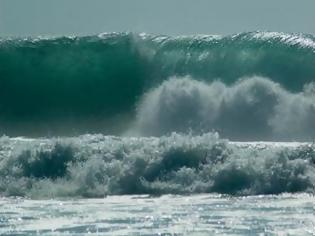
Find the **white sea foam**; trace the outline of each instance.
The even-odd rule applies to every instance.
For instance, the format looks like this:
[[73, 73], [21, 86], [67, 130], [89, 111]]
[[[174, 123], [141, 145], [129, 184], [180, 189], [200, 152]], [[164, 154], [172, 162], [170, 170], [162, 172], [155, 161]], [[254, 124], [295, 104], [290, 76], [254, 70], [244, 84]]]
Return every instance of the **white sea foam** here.
[[121, 137], [97, 135], [87, 135], [69, 138], [35, 139], [11, 139], [5, 136], [1, 140], [0, 163], [0, 194], [6, 196], [28, 196], [34, 198], [67, 197], [101, 197], [114, 194], [161, 194], [174, 193], [178, 194], [214, 192], [241, 195], [273, 194], [287, 192], [315, 192], [315, 149], [311, 143], [248, 143], [232, 142], [220, 139], [216, 133], [209, 133], [195, 136], [174, 133], [170, 136], [154, 137]]
[[[209, 84], [186, 77], [184, 78], [171, 78], [156, 88], [148, 92], [143, 98], [138, 108], [138, 113], [137, 120], [132, 131], [141, 135], [163, 135], [174, 131], [179, 132], [186, 132], [190, 130], [197, 132], [202, 132], [214, 130], [218, 131], [224, 137], [236, 140], [275, 140], [279, 141], [284, 140], [296, 141], [307, 140], [311, 141], [315, 136], [314, 128], [315, 126], [315, 98], [314, 94], [309, 92], [293, 93], [286, 90], [276, 83], [266, 78], [256, 77], [241, 79], [230, 87], [219, 81], [218, 81]], [[305, 89], [307, 92], [308, 85]], [[308, 87], [312, 87], [311, 83]]]

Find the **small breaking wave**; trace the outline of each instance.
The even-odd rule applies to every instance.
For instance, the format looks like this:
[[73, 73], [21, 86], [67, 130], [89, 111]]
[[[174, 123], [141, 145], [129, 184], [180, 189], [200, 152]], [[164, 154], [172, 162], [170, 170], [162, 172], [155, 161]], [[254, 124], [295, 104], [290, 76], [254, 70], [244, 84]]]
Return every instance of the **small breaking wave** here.
[[138, 194], [150, 194], [154, 195], [167, 194], [220, 193], [238, 195], [277, 194], [287, 192], [315, 192], [315, 148], [310, 144], [293, 146], [265, 145], [237, 145], [226, 140], [221, 140], [216, 133], [208, 133], [200, 136], [184, 135], [173, 133], [172, 135], [155, 138], [146, 138], [120, 137], [97, 135], [86, 135], [74, 138], [20, 140], [1, 137], [0, 182], [0, 196], [25, 196], [35, 198], [68, 197], [103, 197], [107, 195]]

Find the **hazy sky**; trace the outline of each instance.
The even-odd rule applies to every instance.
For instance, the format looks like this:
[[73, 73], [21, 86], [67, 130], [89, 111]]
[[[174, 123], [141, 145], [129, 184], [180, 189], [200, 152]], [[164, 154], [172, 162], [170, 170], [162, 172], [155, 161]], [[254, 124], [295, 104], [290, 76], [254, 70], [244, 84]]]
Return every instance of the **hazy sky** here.
[[254, 30], [310, 33], [315, 35], [315, 0], [187, 0], [61, 0], [0, 0], [0, 36], [25, 36], [48, 35], [79, 35], [94, 34], [102, 32], [111, 32], [128, 31], [175, 35], [184, 34], [228, 34]]

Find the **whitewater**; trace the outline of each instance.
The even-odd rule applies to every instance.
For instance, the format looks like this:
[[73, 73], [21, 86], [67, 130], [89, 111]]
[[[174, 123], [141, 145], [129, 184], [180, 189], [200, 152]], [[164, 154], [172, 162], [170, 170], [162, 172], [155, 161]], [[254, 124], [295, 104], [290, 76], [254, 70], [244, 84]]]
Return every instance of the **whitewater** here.
[[0, 230], [0, 235], [251, 235], [315, 235], [315, 206], [314, 202], [315, 184], [315, 39], [312, 35], [290, 34], [271, 32], [250, 32], [226, 36], [197, 35], [191, 36], [172, 36], [129, 33], [106, 33], [94, 36], [76, 37], [1, 38], [0, 43]]

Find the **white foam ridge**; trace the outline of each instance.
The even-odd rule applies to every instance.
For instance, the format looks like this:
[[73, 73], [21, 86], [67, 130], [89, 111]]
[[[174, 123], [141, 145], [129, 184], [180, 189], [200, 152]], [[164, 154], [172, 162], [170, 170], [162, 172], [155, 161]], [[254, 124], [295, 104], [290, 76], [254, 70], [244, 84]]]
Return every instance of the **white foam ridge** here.
[[315, 149], [311, 143], [296, 145], [283, 145], [268, 143], [264, 145], [252, 143], [235, 143], [219, 138], [218, 133], [208, 133], [201, 135], [186, 135], [174, 133], [169, 136], [156, 137], [121, 137], [97, 135], [86, 135], [70, 138], [32, 139], [13, 139], [5, 136], [0, 139], [1, 148], [0, 155], [0, 196], [24, 196], [34, 198], [73, 197], [103, 197], [107, 195], [142, 194], [158, 195], [163, 194], [219, 193], [235, 195], [278, 194], [286, 192], [302, 192], [315, 193]]
[[138, 112], [137, 121], [130, 133], [149, 136], [152, 135], [158, 136], [175, 132], [186, 132], [190, 130], [201, 133], [216, 130], [223, 136], [233, 140], [242, 141], [264, 140], [281, 141], [312, 141], [315, 136], [315, 102], [314, 85], [313, 83], [306, 85], [304, 91], [299, 93], [293, 93], [286, 90], [276, 83], [266, 78], [258, 77], [244, 78], [229, 86], [219, 81], [208, 83], [196, 80], [189, 77], [179, 78], [173, 77], [156, 88], [151, 90], [143, 97], [142, 101], [138, 107]]

